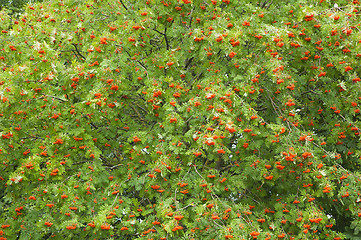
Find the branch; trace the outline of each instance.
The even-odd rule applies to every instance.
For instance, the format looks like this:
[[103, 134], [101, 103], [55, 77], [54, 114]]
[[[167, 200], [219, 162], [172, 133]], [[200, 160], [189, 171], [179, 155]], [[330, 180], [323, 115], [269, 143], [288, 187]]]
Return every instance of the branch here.
[[83, 56], [78, 50], [76, 44], [72, 43], [72, 44], [75, 48], [75, 50], [79, 56], [81, 56], [85, 61], [86, 57]]
[[168, 51], [170, 47], [169, 44], [168, 39], [166, 34], [167, 28], [165, 28], [164, 32], [164, 36], [166, 44], [166, 48]]
[[[147, 72], [147, 69], [145, 65], [141, 62], [138, 60], [135, 61], [138, 62]], [[116, 45], [122, 47], [124, 51], [128, 54], [129, 58], [131, 58], [132, 57], [128, 51], [123, 47], [119, 45]], [[144, 59], [143, 57], [142, 59]]]
[[36, 136], [31, 136], [30, 134], [26, 133], [29, 137], [23, 137], [19, 139], [39, 139], [44, 140], [44, 138]]
[[134, 104], [145, 112], [147, 113], [148, 111], [142, 107], [137, 103]]
[[187, 69], [191, 62], [193, 61], [194, 57], [190, 57], [192, 58], [186, 60], [186, 63], [184, 69]]
[[122, 0], [120, 0], [121, 3], [124, 8], [128, 11], [128, 9], [125, 5]]
[[136, 112], [140, 120], [145, 122], [145, 118], [144, 120], [141, 115], [136, 109], [136, 108], [133, 107], [133, 105], [130, 105], [132, 109]]
[[105, 168], [109, 169], [113, 169], [124, 165], [122, 164], [118, 164], [116, 165], [109, 167], [111, 166], [106, 166], [105, 164]]
[[43, 99], [44, 97], [48, 97], [56, 99], [63, 102], [65, 102], [69, 101], [55, 96], [47, 95], [43, 95], [38, 99]]
[[139, 60], [135, 60], [144, 68], [147, 72], [147, 69], [145, 65], [141, 62]]
[[169, 50], [170, 46], [169, 47], [169, 42], [166, 35], [167, 28], [165, 28], [164, 33], [161, 32], [156, 29], [153, 29], [153, 30], [162, 35], [163, 35], [166, 43], [166, 49]]
[[262, 4], [261, 8], [265, 8], [266, 4], [270, 1], [266, 1]]
[[194, 6], [189, 15], [190, 19], [189, 20], [189, 25], [188, 23], [190, 29], [191, 27], [193, 17], [192, 14], [195, 8]]

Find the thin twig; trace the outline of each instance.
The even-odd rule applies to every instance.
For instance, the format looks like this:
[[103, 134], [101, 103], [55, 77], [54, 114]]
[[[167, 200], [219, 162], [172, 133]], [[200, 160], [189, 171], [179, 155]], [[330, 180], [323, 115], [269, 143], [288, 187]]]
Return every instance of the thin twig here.
[[124, 8], [128, 11], [128, 9], [125, 5], [122, 0], [120, 0], [121, 3]]

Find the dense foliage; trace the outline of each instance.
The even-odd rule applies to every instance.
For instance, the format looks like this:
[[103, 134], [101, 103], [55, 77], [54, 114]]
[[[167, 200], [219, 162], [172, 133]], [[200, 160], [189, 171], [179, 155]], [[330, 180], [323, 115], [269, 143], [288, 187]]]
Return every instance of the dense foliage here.
[[10, 10], [11, 15], [21, 13], [19, 12], [23, 12], [23, 6], [30, 2], [41, 2], [44, 0], [0, 0], [0, 10], [1, 10], [5, 8], [9, 10]]
[[273, 1], [217, 0], [76, 0], [54, 1], [27, 5], [25, 12], [18, 19], [10, 18], [6, 12], [0, 13], [0, 135], [0, 239], [276, 239], [358, 239], [361, 229], [360, 150], [361, 58], [360, 1], [338, 1], [308, 0]]

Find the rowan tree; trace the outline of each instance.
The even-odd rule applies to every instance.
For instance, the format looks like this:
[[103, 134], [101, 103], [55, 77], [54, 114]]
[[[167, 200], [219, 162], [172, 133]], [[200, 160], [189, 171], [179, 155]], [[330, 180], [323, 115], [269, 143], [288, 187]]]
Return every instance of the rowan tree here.
[[360, 167], [360, 136], [361, 70], [359, 66], [361, 55], [360, 4], [358, 0], [318, 1], [170, 0], [87, 0], [53, 0], [26, 6], [24, 13], [16, 20], [5, 10], [1, 12], [0, 57], [0, 239], [297, 239], [357, 239], [361, 228]]

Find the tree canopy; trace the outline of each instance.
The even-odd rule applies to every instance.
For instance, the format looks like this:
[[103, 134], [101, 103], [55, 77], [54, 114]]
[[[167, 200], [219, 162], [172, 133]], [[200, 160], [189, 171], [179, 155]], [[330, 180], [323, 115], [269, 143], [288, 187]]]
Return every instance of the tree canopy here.
[[360, 161], [361, 47], [360, 2], [347, 0], [329, 1], [319, 0], [261, 1], [229, 0], [56, 0], [28, 5], [18, 19], [11, 17], [6, 9], [0, 12], [0, 219], [0, 239], [293, 239], [358, 239], [361, 230]]

